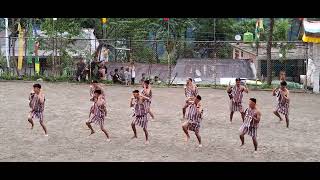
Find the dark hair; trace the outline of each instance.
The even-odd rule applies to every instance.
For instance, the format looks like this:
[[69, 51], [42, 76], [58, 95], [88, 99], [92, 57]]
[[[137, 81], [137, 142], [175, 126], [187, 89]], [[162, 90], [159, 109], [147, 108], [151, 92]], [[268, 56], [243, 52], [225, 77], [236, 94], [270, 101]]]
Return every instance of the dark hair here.
[[192, 83], [193, 81], [193, 79], [192, 78], [188, 78], [188, 81], [189, 79]]
[[236, 81], [241, 81], [241, 79], [240, 78], [236, 78], [237, 79], [234, 81], [238, 82]]
[[139, 93], [139, 90], [134, 90], [133, 93]]
[[150, 83], [150, 81], [148, 80], [146, 80], [143, 82], [149, 85]]
[[95, 90], [94, 93], [102, 94], [102, 91], [100, 90]]
[[121, 67], [120, 70], [124, 69], [124, 67]]
[[255, 103], [256, 103], [256, 99], [255, 98], [251, 98], [248, 100], [250, 100]]
[[142, 76], [145, 76], [145, 73], [142, 73]]
[[97, 80], [93, 80], [92, 83], [98, 83], [98, 81]]
[[118, 72], [118, 69], [115, 69], [115, 72]]
[[202, 99], [200, 95], [196, 95], [198, 96], [196, 97], [199, 101], [200, 100]]
[[282, 86], [287, 86], [287, 85], [286, 81], [283, 81], [279, 84]]
[[38, 88], [41, 89], [41, 85], [39, 84], [34, 84], [33, 86], [34, 88]]

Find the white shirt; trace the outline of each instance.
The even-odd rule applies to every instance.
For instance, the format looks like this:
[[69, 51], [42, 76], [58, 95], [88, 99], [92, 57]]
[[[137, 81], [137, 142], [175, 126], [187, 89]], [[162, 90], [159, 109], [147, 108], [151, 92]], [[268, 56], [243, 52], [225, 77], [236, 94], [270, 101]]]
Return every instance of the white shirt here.
[[133, 66], [131, 70], [131, 77], [134, 78], [135, 78], [135, 67]]

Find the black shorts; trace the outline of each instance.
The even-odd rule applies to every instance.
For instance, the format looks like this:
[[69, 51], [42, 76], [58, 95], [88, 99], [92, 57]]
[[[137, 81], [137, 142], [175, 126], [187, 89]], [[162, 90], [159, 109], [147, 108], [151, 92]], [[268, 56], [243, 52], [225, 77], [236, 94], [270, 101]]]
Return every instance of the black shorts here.
[[135, 78], [131, 78], [131, 84], [134, 84], [135, 82]]

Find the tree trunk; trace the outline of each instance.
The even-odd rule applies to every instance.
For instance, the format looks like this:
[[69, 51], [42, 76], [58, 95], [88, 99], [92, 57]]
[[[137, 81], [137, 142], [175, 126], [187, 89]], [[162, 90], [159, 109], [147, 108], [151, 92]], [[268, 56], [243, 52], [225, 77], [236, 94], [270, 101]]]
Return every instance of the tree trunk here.
[[267, 84], [270, 85], [271, 85], [272, 79], [272, 69], [271, 54], [272, 42], [273, 34], [274, 22], [274, 18], [270, 18], [270, 24], [269, 28], [270, 26], [269, 36], [267, 44]]

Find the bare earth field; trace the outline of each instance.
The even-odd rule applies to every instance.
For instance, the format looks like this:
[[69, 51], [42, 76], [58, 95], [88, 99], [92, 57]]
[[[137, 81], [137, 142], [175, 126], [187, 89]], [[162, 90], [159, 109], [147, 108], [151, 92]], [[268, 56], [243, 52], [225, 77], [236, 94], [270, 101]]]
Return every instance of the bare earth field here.
[[138, 139], [130, 140], [133, 134], [130, 124], [132, 120], [131, 115], [132, 111], [129, 107], [129, 100], [133, 87], [113, 86], [104, 86], [107, 96], [108, 115], [105, 123], [107, 129], [110, 133], [112, 141], [107, 143], [105, 136], [95, 124], [96, 133], [88, 138], [90, 131], [85, 125], [91, 103], [89, 99], [89, 85], [83, 84], [53, 83], [42, 83], [46, 97], [45, 120], [48, 130], [49, 136], [45, 137], [40, 125], [36, 119], [34, 129], [30, 131], [30, 125], [27, 121], [27, 115], [29, 111], [28, 102], [28, 95], [32, 87], [32, 83], [24, 82], [0, 82], [0, 161], [139, 161], [265, 161], [320, 161], [320, 96], [311, 94], [291, 93], [290, 128], [285, 128], [285, 122], [279, 123], [278, 119], [273, 116], [272, 111], [276, 100], [271, 96], [271, 92], [253, 91], [244, 96], [244, 104], [247, 108], [248, 97], [256, 97], [262, 113], [262, 117], [258, 133], [258, 141], [259, 145], [257, 154], [253, 154], [253, 145], [250, 136], [245, 136], [245, 146], [240, 148], [239, 134], [238, 130], [242, 122], [239, 113], [235, 114], [233, 124], [229, 122], [228, 96], [224, 90], [203, 89], [199, 90], [203, 98], [204, 117], [200, 131], [204, 146], [199, 150], [196, 138], [192, 132], [189, 144], [184, 144], [184, 136], [181, 126], [181, 108], [184, 102], [184, 95], [183, 88], [153, 88], [153, 97], [152, 108], [156, 116], [155, 121], [149, 121], [150, 145], [144, 145], [144, 135], [142, 129], [138, 127]]

